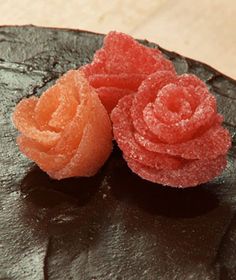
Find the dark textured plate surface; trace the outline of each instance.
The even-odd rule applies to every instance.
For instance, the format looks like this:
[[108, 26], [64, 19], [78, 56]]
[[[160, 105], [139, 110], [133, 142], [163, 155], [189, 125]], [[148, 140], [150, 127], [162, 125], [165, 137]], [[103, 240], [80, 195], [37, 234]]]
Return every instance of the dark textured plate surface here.
[[[225, 115], [225, 125], [231, 132], [234, 143], [229, 155], [227, 168], [221, 176], [212, 182], [192, 189], [178, 190], [149, 183], [139, 178], [129, 171], [117, 147], [99, 174], [90, 179], [70, 179], [57, 182], [52, 180], [19, 153], [15, 143], [16, 132], [12, 126], [10, 115], [16, 103], [26, 96], [38, 95], [52, 84], [56, 78], [69, 69], [78, 67], [90, 61], [96, 49], [101, 47], [103, 36], [86, 32], [69, 30], [49, 29], [28, 26], [24, 27], [0, 27], [0, 149], [1, 162], [0, 179], [0, 279], [34, 280], [39, 279], [119, 280], [126, 279], [132, 280], [213, 279], [225, 280], [236, 279], [236, 219], [235, 215], [236, 203], [235, 145], [236, 135], [236, 82], [203, 64], [163, 50], [166, 55], [174, 62], [179, 73], [188, 72], [194, 73], [204, 80], [217, 98], [220, 112]], [[142, 42], [147, 45], [156, 46], [147, 42]]]

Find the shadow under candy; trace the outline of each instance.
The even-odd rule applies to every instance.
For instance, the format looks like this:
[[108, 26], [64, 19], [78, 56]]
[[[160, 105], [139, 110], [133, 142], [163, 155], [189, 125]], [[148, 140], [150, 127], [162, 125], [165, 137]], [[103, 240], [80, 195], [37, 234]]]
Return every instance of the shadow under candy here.
[[203, 215], [217, 207], [219, 202], [217, 196], [203, 185], [198, 187], [181, 189], [173, 188], [152, 183], [142, 179], [132, 172], [127, 166], [121, 156], [111, 159], [111, 169], [109, 184], [111, 185], [114, 196], [119, 200], [124, 200], [141, 208], [153, 215], [162, 215], [167, 217], [184, 218], [192, 218], [196, 216]]
[[55, 180], [49, 177], [46, 173], [41, 170], [35, 165], [31, 170], [26, 176], [23, 180], [21, 184], [21, 192], [36, 205], [44, 207], [53, 207], [59, 203], [63, 202], [68, 200], [75, 203], [79, 206], [86, 204], [90, 199], [98, 190], [99, 187], [102, 180], [102, 172], [100, 172], [95, 176], [88, 178], [71, 178], [60, 180]]
[[[37, 223], [29, 223], [30, 227], [40, 228], [42, 232], [46, 233], [50, 241], [50, 251], [47, 260], [52, 274], [59, 278], [64, 276], [56, 269], [63, 265], [64, 273], [70, 274], [73, 266], [78, 271], [83, 270], [86, 276], [89, 270], [93, 276], [103, 272], [112, 271], [113, 275], [121, 275], [129, 277], [133, 270], [148, 271], [153, 275], [160, 275], [166, 278], [166, 270], [170, 273], [167, 279], [174, 279], [175, 275], [179, 279], [186, 279], [191, 276], [193, 265], [197, 277], [217, 279], [219, 272], [216, 268], [223, 261], [218, 256], [222, 241], [232, 218], [233, 210], [228, 202], [219, 191], [223, 186], [221, 180], [194, 188], [184, 189], [176, 189], [162, 186], [148, 182], [140, 178], [129, 170], [118, 148], [115, 147], [111, 157], [98, 174], [90, 178], [72, 178], [59, 181], [53, 180], [37, 167], [33, 168], [22, 181], [21, 190], [26, 202], [26, 208], [25, 215], [29, 220], [38, 219]], [[89, 263], [86, 261], [89, 254]]]

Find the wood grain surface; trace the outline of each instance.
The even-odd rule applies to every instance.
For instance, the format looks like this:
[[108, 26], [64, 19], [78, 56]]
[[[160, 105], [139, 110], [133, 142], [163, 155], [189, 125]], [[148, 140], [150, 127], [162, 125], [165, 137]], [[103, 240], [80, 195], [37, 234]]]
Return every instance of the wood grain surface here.
[[139, 38], [146, 38], [159, 44], [165, 48], [207, 63], [230, 76], [236, 78], [236, 0], [200, 0], [196, 1], [182, 0], [112, 0], [71, 0], [67, 1], [61, 0], [37, 0], [33, 1], [29, 0], [10, 0], [6, 1], [0, 0], [0, 7], [1, 11], [0, 20], [0, 25], [28, 24], [32, 24], [44, 26], [51, 26], [66, 27], [90, 30], [97, 32], [107, 32], [110, 30], [116, 30], [126, 32]]

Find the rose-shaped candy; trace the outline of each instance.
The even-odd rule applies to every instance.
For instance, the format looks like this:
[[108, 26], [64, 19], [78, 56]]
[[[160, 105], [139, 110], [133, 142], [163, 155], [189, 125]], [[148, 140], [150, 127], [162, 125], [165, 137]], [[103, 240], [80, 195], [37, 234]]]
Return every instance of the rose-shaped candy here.
[[191, 187], [208, 181], [221, 173], [226, 164], [226, 154], [231, 145], [231, 138], [229, 132], [221, 126], [223, 117], [217, 113], [216, 102], [214, 96], [210, 94], [205, 84], [195, 76], [186, 74], [181, 76], [177, 76], [170, 72], [158, 72], [149, 76], [140, 86], [137, 93], [123, 97], [111, 114], [114, 136], [123, 153], [128, 165], [132, 170], [143, 178], [153, 182], [176, 187]]
[[15, 126], [21, 133], [17, 140], [20, 150], [28, 157], [37, 163], [41, 169], [45, 171], [53, 178], [60, 179], [75, 176], [90, 176], [94, 175], [107, 159], [112, 149], [112, 135], [109, 117], [104, 107], [92, 87], [90, 87], [85, 77], [79, 71], [71, 70], [60, 78], [53, 87], [49, 88], [40, 98], [34, 97], [27, 99], [23, 99], [16, 107], [13, 117], [13, 121]]
[[140, 44], [130, 36], [122, 33], [115, 32], [111, 32], [105, 37], [103, 47], [95, 53], [94, 58], [92, 63], [84, 66], [82, 68], [91, 85], [96, 89], [101, 100], [108, 112], [111, 112], [117, 103], [119, 99], [126, 95], [136, 92], [142, 81], [151, 73], [161, 70], [166, 70], [175, 72], [173, 65], [170, 61], [164, 58], [162, 53], [159, 50], [146, 47]]

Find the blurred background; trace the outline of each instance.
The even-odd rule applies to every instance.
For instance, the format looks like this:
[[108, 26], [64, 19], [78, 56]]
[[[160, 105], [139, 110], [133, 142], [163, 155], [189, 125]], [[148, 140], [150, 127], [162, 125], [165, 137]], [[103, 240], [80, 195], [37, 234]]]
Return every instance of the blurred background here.
[[43, 26], [65, 27], [88, 30], [101, 33], [106, 33], [111, 30], [123, 31], [138, 38], [147, 39], [156, 43], [165, 48], [195, 59], [205, 62], [229, 76], [236, 79], [236, 0], [123, 0], [19, 0], [0, 0], [0, 25], [14, 25], [31, 24]]

